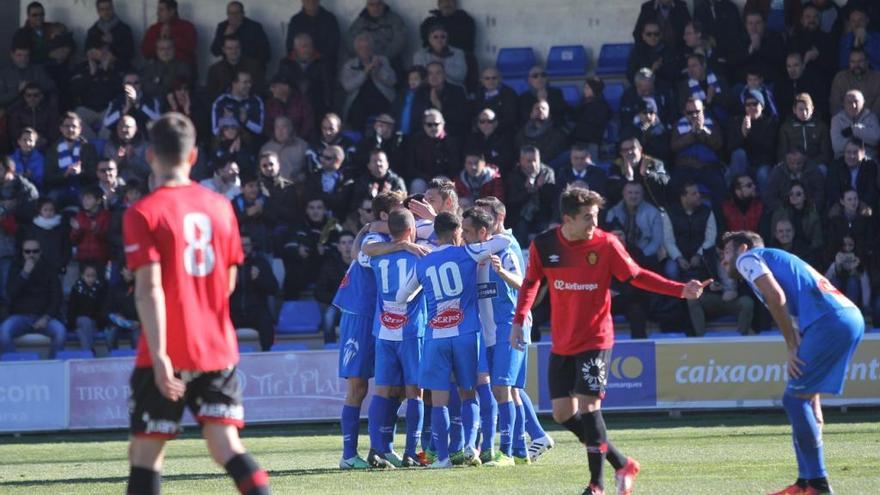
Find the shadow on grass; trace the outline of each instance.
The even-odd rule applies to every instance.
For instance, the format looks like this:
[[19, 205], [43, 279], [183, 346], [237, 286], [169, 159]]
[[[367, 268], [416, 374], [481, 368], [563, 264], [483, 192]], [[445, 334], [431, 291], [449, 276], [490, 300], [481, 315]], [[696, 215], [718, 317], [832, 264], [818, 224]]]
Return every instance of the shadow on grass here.
[[[116, 476], [112, 477], [87, 477], [60, 479], [22, 480], [0, 482], [0, 487], [16, 487], [64, 485], [105, 484], [122, 484], [128, 481], [128, 476]], [[330, 468], [319, 468], [276, 470], [269, 470], [270, 477], [290, 477], [317, 476], [341, 473], [340, 469], [336, 467]], [[215, 480], [220, 476], [226, 476], [221, 473], [215, 472], [208, 473], [162, 474], [162, 482], [175, 481], [188, 481]], [[362, 474], [377, 474], [386, 472], [381, 470], [365, 470], [357, 473]]]
[[[695, 427], [743, 427], [787, 425], [788, 421], [781, 407], [773, 409], [749, 410], [735, 413], [730, 411], [682, 411], [679, 417], [672, 417], [666, 412], [653, 412], [633, 413], [609, 411], [604, 416], [612, 429], [628, 429], [641, 430]], [[105, 432], [86, 431], [80, 432], [24, 433], [17, 435], [0, 435], [3, 446], [52, 443], [73, 443], [128, 442], [128, 433], [123, 431]], [[246, 441], [250, 438], [321, 436], [339, 436], [340, 432], [338, 424], [334, 423], [311, 424], [270, 425], [249, 425], [241, 437]], [[838, 407], [826, 407], [825, 412], [826, 424], [875, 423], [879, 408], [851, 408], [844, 414]], [[555, 424], [549, 414], [541, 414], [541, 421], [548, 431], [560, 431], [562, 427]], [[199, 430], [191, 426], [178, 438], [183, 439], [201, 439]], [[362, 420], [362, 427], [367, 423]]]

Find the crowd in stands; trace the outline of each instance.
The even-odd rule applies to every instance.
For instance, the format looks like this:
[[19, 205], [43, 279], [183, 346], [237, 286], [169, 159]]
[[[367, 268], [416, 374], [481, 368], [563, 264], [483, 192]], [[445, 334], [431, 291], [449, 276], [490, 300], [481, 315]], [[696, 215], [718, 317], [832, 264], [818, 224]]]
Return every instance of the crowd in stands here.
[[[124, 210], [149, 191], [147, 126], [166, 110], [189, 115], [198, 129], [199, 156], [193, 179], [230, 199], [237, 213], [247, 257], [231, 302], [235, 325], [257, 328], [264, 351], [273, 342], [273, 302], [312, 296], [328, 309], [323, 326], [326, 342], [334, 341], [335, 314], [329, 304], [349, 262], [353, 237], [371, 217], [371, 200], [383, 190], [424, 193], [427, 202], [456, 198], [462, 208], [485, 196], [496, 196], [508, 206], [507, 224], [524, 248], [534, 235], [560, 222], [556, 198], [571, 183], [596, 190], [607, 199], [601, 226], [619, 236], [637, 262], [677, 280], [715, 278], [702, 299], [686, 303], [615, 285], [614, 311], [628, 320], [634, 338], [646, 337], [648, 320], [693, 335], [705, 334], [708, 319], [728, 315], [744, 335], [766, 327], [769, 320], [749, 290], [719, 267], [718, 241], [725, 230], [759, 231], [768, 244], [800, 255], [878, 322], [880, 318], [880, 229], [873, 213], [880, 205], [880, 177], [876, 160], [880, 135], [880, 1], [850, 0], [843, 7], [831, 0], [748, 0], [742, 12], [731, 0], [695, 0], [692, 12], [683, 0], [648, 0], [641, 6], [633, 33], [634, 45], [625, 72], [627, 88], [614, 108], [606, 100], [602, 78], [586, 77], [576, 104], [570, 104], [540, 64], [528, 71], [526, 89], [514, 91], [494, 66], [480, 67], [475, 52], [476, 22], [455, 0], [439, 0], [411, 41], [404, 20], [382, 0], [368, 0], [356, 19], [340, 19], [317, 0], [305, 0], [289, 22], [284, 54], [274, 54], [261, 22], [247, 16], [243, 2], [230, 2], [210, 44], [215, 63], [201, 68], [196, 55], [197, 27], [179, 15], [177, 0], [158, 0], [155, 22], [138, 41], [109, 0], [96, 0], [97, 19], [80, 40], [37, 1], [27, 5], [25, 24], [14, 33], [8, 62], [0, 71], [0, 308], [0, 352], [13, 351], [15, 337], [34, 331], [51, 336], [54, 355], [74, 333], [83, 349], [93, 349], [95, 334], [104, 329], [111, 349], [122, 337], [135, 342], [139, 333], [131, 273], [125, 269], [121, 227]], [[273, 259], [284, 264], [284, 279], [276, 281]], [[69, 288], [61, 285], [73, 267], [79, 275]]]

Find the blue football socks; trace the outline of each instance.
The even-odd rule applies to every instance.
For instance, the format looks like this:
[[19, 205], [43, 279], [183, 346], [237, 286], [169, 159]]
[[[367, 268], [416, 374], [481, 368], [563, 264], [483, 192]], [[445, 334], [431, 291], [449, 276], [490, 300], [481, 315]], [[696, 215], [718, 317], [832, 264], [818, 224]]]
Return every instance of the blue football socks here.
[[407, 399], [406, 422], [406, 426], [407, 430], [405, 448], [404, 453], [413, 457], [416, 457], [416, 448], [421, 437], [422, 433], [422, 428], [424, 413], [424, 405], [422, 400], [418, 399]]
[[342, 410], [341, 421], [341, 425], [343, 441], [343, 459], [349, 459], [358, 455], [357, 449], [358, 447], [358, 440], [360, 425], [359, 421], [360, 409], [359, 407], [344, 405]]
[[496, 429], [496, 422], [499, 413], [498, 404], [492, 393], [490, 383], [477, 385], [477, 391], [479, 396], [480, 416], [480, 425], [482, 436], [481, 451], [489, 451], [493, 448]]

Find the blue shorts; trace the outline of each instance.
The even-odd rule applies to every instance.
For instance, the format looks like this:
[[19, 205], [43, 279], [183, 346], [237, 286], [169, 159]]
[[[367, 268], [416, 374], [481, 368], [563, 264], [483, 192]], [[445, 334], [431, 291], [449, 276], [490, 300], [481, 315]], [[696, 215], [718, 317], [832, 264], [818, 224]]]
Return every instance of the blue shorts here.
[[813, 394], [820, 393], [841, 394], [843, 391], [847, 368], [854, 352], [864, 333], [865, 323], [860, 311], [855, 308], [846, 308], [823, 316], [805, 328], [797, 356], [806, 363], [802, 366], [802, 375], [796, 379], [789, 379], [786, 392], [794, 394]]
[[525, 352], [513, 349], [507, 341], [498, 341], [495, 345], [487, 348], [481, 345], [480, 350], [478, 371], [490, 375], [490, 384], [522, 388], [525, 384]]
[[422, 338], [412, 338], [399, 341], [376, 339], [375, 371], [375, 385], [386, 386], [418, 385], [419, 369], [422, 353]]
[[426, 340], [419, 378], [419, 384], [423, 389], [432, 390], [449, 390], [451, 381], [455, 382], [462, 389], [472, 389], [476, 386], [480, 341], [480, 336], [478, 332], [446, 338]]
[[375, 360], [375, 338], [372, 334], [373, 322], [372, 314], [369, 317], [346, 312], [342, 312], [340, 323], [340, 348], [338, 362], [338, 375], [342, 378], [361, 378], [368, 379], [373, 377]]

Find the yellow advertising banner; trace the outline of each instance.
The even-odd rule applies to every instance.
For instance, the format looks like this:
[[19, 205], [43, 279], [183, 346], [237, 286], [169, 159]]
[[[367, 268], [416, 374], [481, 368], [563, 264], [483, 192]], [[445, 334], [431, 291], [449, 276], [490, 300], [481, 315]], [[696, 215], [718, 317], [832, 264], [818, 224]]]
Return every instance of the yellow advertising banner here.
[[[767, 401], [780, 399], [787, 381], [786, 368], [786, 348], [781, 338], [752, 338], [706, 340], [689, 342], [681, 340], [656, 343], [657, 379], [657, 404], [677, 403]], [[880, 336], [870, 335], [862, 340], [848, 369], [843, 399], [869, 399], [876, 402], [880, 397]]]

